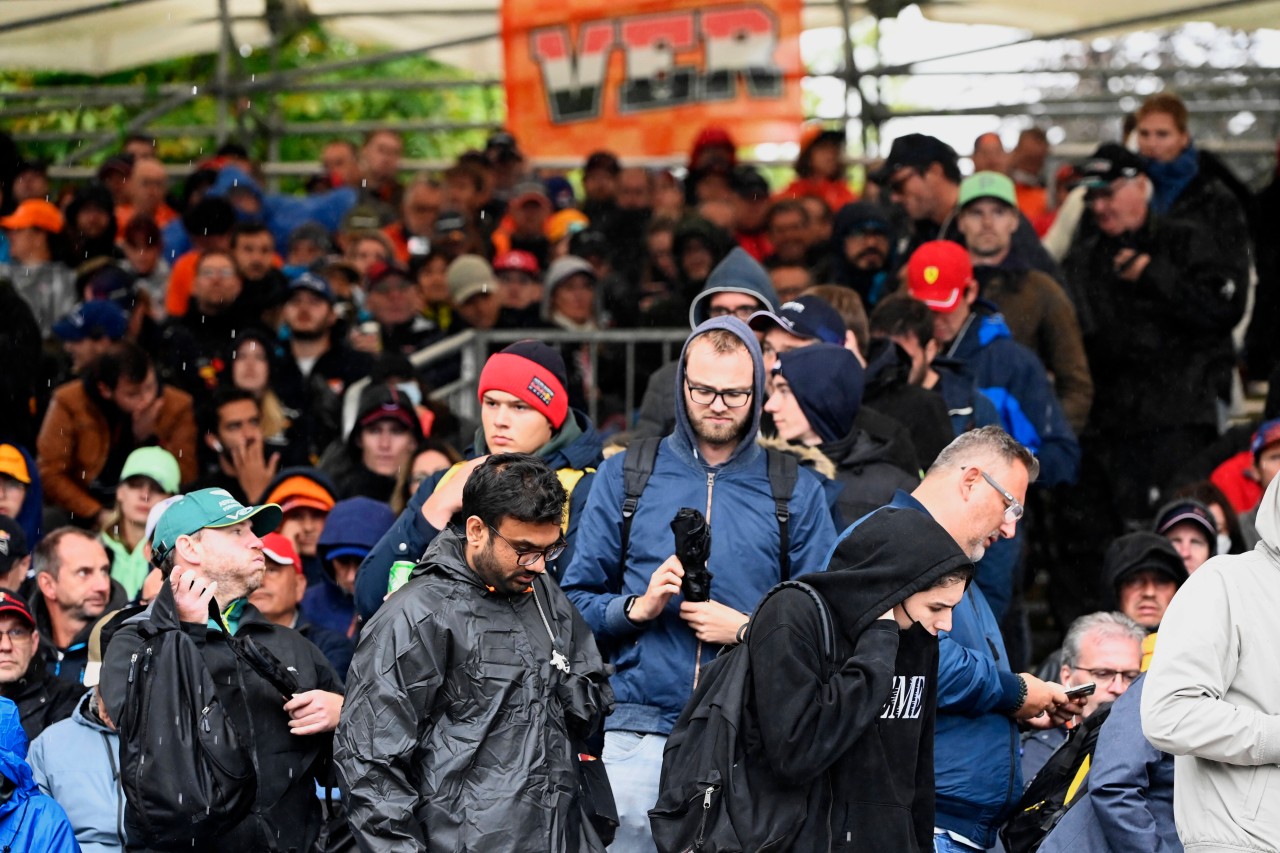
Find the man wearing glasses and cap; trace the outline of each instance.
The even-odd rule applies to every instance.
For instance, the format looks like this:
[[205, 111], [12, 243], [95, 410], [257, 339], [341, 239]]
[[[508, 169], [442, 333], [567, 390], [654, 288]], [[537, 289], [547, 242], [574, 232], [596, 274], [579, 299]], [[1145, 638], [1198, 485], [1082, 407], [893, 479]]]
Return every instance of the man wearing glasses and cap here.
[[[223, 489], [203, 489], [180, 497], [163, 512], [152, 535], [153, 557], [168, 578], [149, 609], [126, 622], [111, 640], [102, 666], [100, 689], [109, 717], [119, 723], [122, 741], [146, 736], [126, 725], [138, 715], [125, 708], [130, 696], [131, 659], [158, 633], [173, 625], [196, 643], [223, 705], [244, 741], [257, 755], [258, 776], [255, 806], [251, 814], [209, 843], [208, 849], [311, 849], [321, 828], [321, 811], [314, 787], [342, 707], [341, 683], [319, 649], [293, 630], [268, 621], [246, 598], [261, 584], [266, 567], [262, 538], [278, 526], [283, 514], [277, 505], [244, 506]], [[230, 637], [246, 638], [278, 659], [281, 668], [292, 674], [298, 685], [291, 696], [282, 696], [280, 687], [233, 650]], [[130, 842], [146, 846], [148, 838], [134, 838], [132, 826]], [[173, 674], [155, 673], [151, 678], [174, 678]], [[164, 786], [163, 777], [150, 783]]]

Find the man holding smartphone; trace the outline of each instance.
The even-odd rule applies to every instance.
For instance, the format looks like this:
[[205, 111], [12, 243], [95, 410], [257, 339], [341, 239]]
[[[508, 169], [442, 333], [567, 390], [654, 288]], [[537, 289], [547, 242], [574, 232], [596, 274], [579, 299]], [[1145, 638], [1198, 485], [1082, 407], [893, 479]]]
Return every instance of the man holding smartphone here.
[[1083, 708], [1080, 714], [1067, 724], [1034, 731], [1023, 737], [1022, 764], [1024, 780], [1028, 784], [1066, 737], [1070, 727], [1089, 717], [1096, 711], [1120, 697], [1140, 674], [1143, 642], [1147, 630], [1122, 613], [1101, 611], [1077, 618], [1069, 628], [1063, 643], [1059, 680], [1069, 698], [1083, 697]]

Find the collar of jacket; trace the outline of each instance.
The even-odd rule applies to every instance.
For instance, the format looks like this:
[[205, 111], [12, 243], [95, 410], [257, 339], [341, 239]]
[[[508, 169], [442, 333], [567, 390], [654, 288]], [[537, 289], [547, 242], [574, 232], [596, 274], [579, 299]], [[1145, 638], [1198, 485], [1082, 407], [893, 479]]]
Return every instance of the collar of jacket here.
[[411, 578], [429, 574], [436, 574], [475, 588], [483, 595], [505, 598], [514, 605], [528, 600], [529, 596], [522, 594], [509, 596], [499, 593], [492, 587], [486, 584], [468, 563], [465, 554], [465, 534], [452, 529], [443, 532], [435, 538], [421, 561], [411, 574]]

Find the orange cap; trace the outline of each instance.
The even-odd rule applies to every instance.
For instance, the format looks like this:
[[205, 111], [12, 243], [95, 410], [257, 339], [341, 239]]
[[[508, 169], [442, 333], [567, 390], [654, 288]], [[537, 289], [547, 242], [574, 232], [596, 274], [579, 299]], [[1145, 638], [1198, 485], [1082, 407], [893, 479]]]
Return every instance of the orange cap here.
[[335, 504], [334, 496], [315, 480], [304, 476], [290, 476], [277, 485], [266, 498], [265, 503], [278, 503], [284, 513], [300, 508], [310, 508], [326, 513], [332, 510]]
[[26, 460], [21, 451], [11, 444], [2, 444], [0, 448], [0, 474], [9, 476], [25, 485], [30, 485], [31, 478]]
[[63, 215], [55, 205], [42, 199], [29, 199], [20, 203], [11, 215], [0, 219], [0, 226], [8, 230], [15, 230], [29, 228], [36, 228], [52, 233], [58, 233], [63, 229], [64, 223]]

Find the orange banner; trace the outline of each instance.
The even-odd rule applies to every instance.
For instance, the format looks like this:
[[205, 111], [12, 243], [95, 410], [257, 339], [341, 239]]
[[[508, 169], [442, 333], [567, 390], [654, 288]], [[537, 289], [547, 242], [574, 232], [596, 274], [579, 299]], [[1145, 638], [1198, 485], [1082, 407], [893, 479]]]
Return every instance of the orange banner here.
[[508, 124], [527, 156], [580, 158], [600, 148], [623, 156], [687, 155], [699, 130], [708, 125], [724, 126], [739, 145], [797, 141], [802, 120], [800, 38], [802, 0], [503, 0], [503, 26]]

